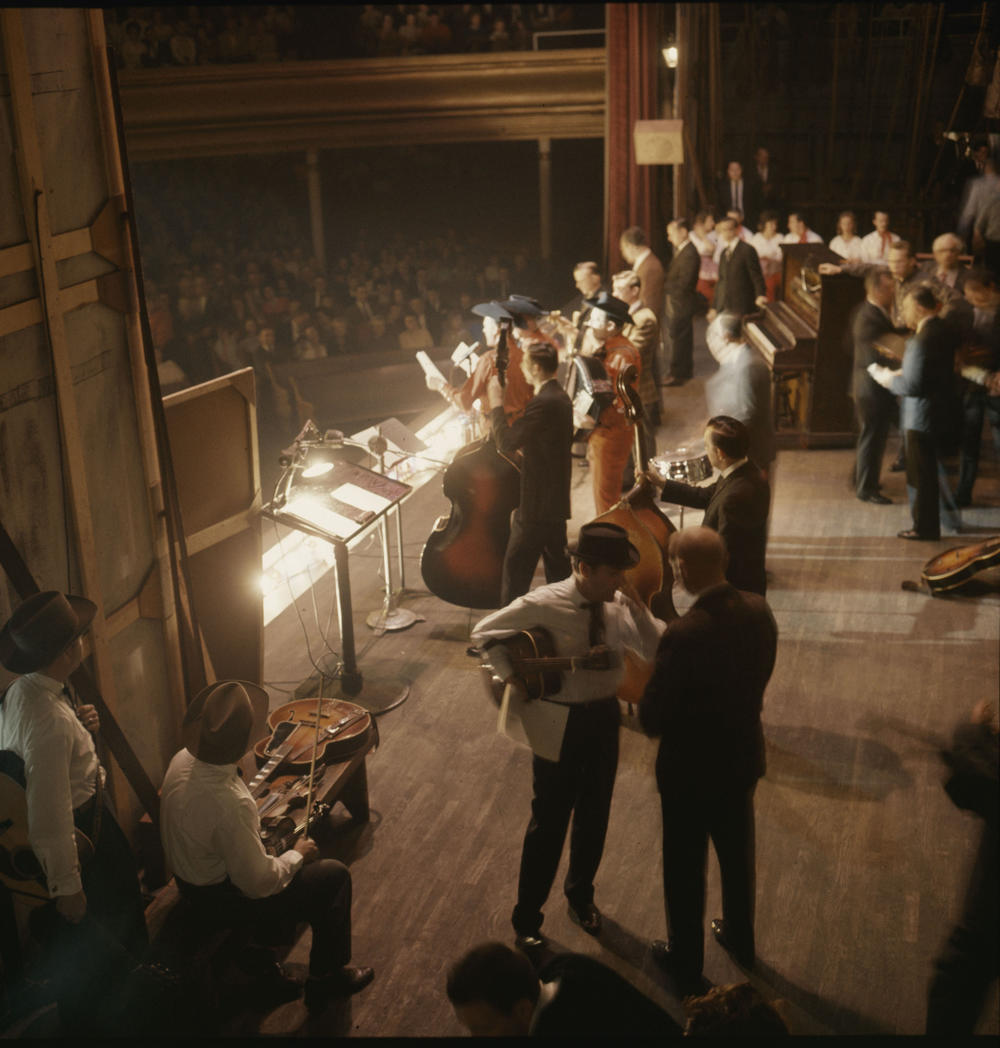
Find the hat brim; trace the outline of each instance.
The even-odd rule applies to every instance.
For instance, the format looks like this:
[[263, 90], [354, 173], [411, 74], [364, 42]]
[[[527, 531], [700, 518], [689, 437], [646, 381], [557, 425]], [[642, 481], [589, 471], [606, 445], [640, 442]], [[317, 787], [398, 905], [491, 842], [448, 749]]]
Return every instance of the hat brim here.
[[61, 650], [48, 655], [33, 655], [18, 647], [11, 636], [9, 622], [0, 629], [0, 663], [9, 671], [21, 674], [34, 672], [47, 665], [88, 629], [96, 613], [97, 607], [95, 603], [86, 598], [68, 594], [63, 594], [77, 618], [77, 626]]
[[623, 556], [610, 559], [606, 556], [601, 556], [586, 554], [581, 555], [578, 551], [578, 543], [574, 542], [567, 544], [566, 552], [584, 562], [594, 565], [604, 564], [616, 568], [630, 568], [639, 563], [640, 554], [637, 548], [629, 541], [627, 545], [627, 549], [622, 551]]

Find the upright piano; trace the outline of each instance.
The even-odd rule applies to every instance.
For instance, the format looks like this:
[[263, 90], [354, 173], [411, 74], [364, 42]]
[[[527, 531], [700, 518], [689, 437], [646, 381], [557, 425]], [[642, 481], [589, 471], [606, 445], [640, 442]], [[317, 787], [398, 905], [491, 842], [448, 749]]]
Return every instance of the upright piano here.
[[775, 431], [779, 447], [823, 447], [852, 446], [855, 441], [854, 412], [850, 392], [853, 358], [850, 323], [853, 310], [864, 298], [863, 280], [846, 274], [820, 275], [817, 267], [824, 262], [842, 263], [844, 259], [822, 244], [783, 244], [781, 299], [767, 305], [761, 313], [748, 315], [744, 321], [744, 337], [761, 352], [772, 370]]

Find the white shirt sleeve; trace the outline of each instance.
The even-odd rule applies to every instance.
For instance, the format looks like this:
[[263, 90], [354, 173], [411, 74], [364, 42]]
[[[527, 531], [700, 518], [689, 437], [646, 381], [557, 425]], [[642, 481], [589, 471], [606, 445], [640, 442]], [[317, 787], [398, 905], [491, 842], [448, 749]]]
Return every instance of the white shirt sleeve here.
[[264, 898], [275, 894], [286, 888], [302, 864], [303, 858], [299, 852], [290, 850], [275, 858], [266, 854], [260, 834], [260, 826], [255, 804], [249, 796], [241, 798], [229, 818], [220, 819], [215, 828], [213, 843], [222, 857], [231, 881], [248, 898]]
[[82, 890], [76, 842], [69, 768], [73, 749], [73, 742], [62, 725], [53, 718], [45, 718], [44, 724], [34, 720], [24, 732], [26, 793], [28, 817], [28, 835], [31, 846], [44, 871], [49, 892], [53, 896], [73, 895]]

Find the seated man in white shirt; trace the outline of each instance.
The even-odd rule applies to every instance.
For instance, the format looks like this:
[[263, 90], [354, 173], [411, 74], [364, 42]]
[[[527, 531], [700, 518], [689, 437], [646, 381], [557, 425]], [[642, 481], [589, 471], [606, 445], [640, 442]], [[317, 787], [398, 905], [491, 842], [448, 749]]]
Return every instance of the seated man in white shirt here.
[[[104, 800], [105, 774], [97, 756], [93, 736], [99, 729], [99, 716], [93, 705], [78, 705], [66, 684], [83, 659], [81, 638], [95, 615], [96, 605], [85, 598], [51, 591], [35, 594], [18, 607], [0, 632], [0, 661], [7, 670], [21, 674], [0, 697], [0, 741], [4, 773], [25, 786], [28, 840], [42, 871], [44, 885], [51, 901], [32, 913], [31, 928], [46, 948], [63, 1025], [74, 1032], [96, 1032], [104, 1010], [103, 996], [135, 966], [148, 942], [135, 863], [127, 841]], [[93, 847], [93, 854], [83, 862], [88, 849], [77, 844], [81, 833]], [[22, 891], [29, 894], [38, 886], [26, 880]]]
[[885, 211], [875, 211], [873, 217], [874, 230], [862, 238], [862, 260], [869, 263], [887, 265], [889, 249], [901, 240], [899, 236], [889, 230], [890, 215]]
[[[316, 1009], [332, 997], [346, 997], [363, 989], [375, 977], [372, 968], [350, 966], [352, 884], [349, 870], [337, 860], [319, 860], [316, 843], [304, 836], [280, 856], [269, 856], [263, 847], [257, 805], [238, 772], [237, 763], [250, 746], [254, 715], [248, 692], [263, 690], [248, 682], [222, 681], [207, 686], [191, 703], [183, 723], [184, 748], [172, 758], [161, 791], [161, 832], [165, 855], [183, 897], [191, 902], [206, 926], [252, 929], [306, 920], [313, 930], [305, 999], [307, 1007]], [[267, 973], [272, 979], [260, 987], [262, 992], [287, 988], [290, 981], [275, 963]]]
[[524, 838], [517, 897], [512, 919], [518, 948], [535, 951], [546, 944], [541, 934], [542, 912], [557, 871], [571, 814], [573, 819], [568, 872], [564, 886], [571, 920], [592, 936], [600, 933], [603, 917], [594, 903], [594, 880], [602, 857], [618, 760], [620, 712], [616, 694], [625, 676], [623, 651], [627, 646], [646, 660], [652, 659], [665, 626], [645, 606], [620, 592], [627, 570], [640, 560], [624, 529], [614, 524], [593, 523], [582, 526], [578, 541], [569, 545], [573, 573], [569, 578], [533, 590], [480, 621], [473, 630], [473, 640], [487, 655], [496, 676], [517, 689], [523, 687], [502, 641], [523, 630], [541, 626], [552, 635], [558, 657], [584, 656], [596, 648], [608, 652], [606, 668], [576, 668], [561, 674], [561, 690], [552, 698], [535, 700], [545, 707], [568, 708], [567, 714], [553, 730], [556, 737], [548, 740], [559, 759], [534, 754], [532, 816]]
[[802, 243], [823, 243], [823, 239], [808, 227], [804, 214], [799, 211], [791, 211], [788, 216], [788, 232], [783, 239], [783, 243], [787, 244]]

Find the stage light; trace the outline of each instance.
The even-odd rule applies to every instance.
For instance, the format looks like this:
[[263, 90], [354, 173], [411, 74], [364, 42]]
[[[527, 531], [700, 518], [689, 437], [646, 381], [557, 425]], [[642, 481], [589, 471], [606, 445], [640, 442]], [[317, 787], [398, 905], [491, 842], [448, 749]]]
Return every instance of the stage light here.
[[675, 43], [671, 40], [666, 47], [662, 49], [663, 58], [667, 67], [674, 70], [678, 64], [678, 49]]
[[318, 461], [303, 469], [301, 477], [310, 479], [320, 477], [330, 472], [334, 467], [333, 462], [329, 461]]

